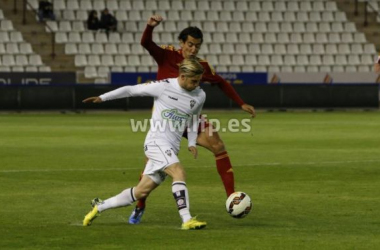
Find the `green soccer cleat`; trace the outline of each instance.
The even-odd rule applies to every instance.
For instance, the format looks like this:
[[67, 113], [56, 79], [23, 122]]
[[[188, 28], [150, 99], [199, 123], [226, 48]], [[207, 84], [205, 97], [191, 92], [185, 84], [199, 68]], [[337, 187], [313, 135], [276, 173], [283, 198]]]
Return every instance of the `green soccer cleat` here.
[[102, 203], [103, 201], [98, 198], [96, 198], [92, 200], [91, 204], [93, 208], [84, 218], [83, 222], [83, 226], [90, 226], [93, 220], [97, 218], [101, 214], [98, 212], [98, 208], [97, 205]]
[[188, 221], [182, 224], [181, 229], [184, 230], [196, 230], [201, 229], [205, 227], [206, 227], [207, 223], [205, 222], [201, 222], [196, 219], [196, 217], [193, 217]]

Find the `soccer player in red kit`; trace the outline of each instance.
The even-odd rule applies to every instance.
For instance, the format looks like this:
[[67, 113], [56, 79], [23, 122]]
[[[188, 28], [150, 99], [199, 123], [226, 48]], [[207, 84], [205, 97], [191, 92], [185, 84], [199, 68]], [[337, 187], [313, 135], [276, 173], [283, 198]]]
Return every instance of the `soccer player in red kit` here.
[[[152, 38], [153, 30], [163, 19], [160, 15], [155, 15], [149, 18], [141, 40], [141, 44], [150, 54], [154, 59], [158, 65], [157, 80], [169, 78], [178, 76], [178, 66], [184, 58], [196, 57], [201, 47], [203, 40], [203, 35], [201, 30], [196, 27], [189, 27], [183, 30], [178, 37], [180, 42], [181, 49], [177, 50], [172, 46], [167, 46], [161, 47], [154, 43]], [[227, 197], [235, 191], [234, 186], [234, 176], [231, 163], [223, 142], [217, 132], [213, 130], [212, 126], [204, 120], [203, 129], [198, 131], [197, 144], [207, 149], [214, 154], [216, 162], [216, 167], [224, 185]], [[209, 65], [207, 61], [197, 58], [205, 70], [201, 81], [217, 85], [225, 94], [253, 117], [255, 117], [255, 110], [253, 106], [247, 104], [241, 99], [232, 86], [221, 77], [214, 72], [213, 68]], [[140, 199], [137, 204], [129, 219], [129, 224], [136, 224], [140, 223], [143, 214], [145, 210], [145, 199]]]

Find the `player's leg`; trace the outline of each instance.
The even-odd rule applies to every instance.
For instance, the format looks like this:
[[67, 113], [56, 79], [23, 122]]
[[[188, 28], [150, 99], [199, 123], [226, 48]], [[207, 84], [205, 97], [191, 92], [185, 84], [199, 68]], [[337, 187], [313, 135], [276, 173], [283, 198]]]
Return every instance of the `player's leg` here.
[[83, 224], [85, 226], [91, 225], [91, 222], [102, 212], [109, 209], [121, 207], [130, 205], [137, 200], [145, 197], [158, 186], [152, 179], [144, 175], [140, 181], [137, 186], [123, 190], [122, 192], [114, 196], [103, 201], [97, 198], [92, 201], [93, 209], [86, 215], [84, 219]]
[[[140, 199], [139, 199], [136, 204], [136, 205], [129, 218], [129, 224], [139, 224], [143, 215], [145, 211], [146, 201], [147, 197], [145, 197]], [[143, 171], [140, 175], [140, 178], [139, 180], [140, 182], [143, 176]], [[146, 158], [146, 163], [148, 162], [148, 158]]]
[[213, 153], [215, 157], [216, 164], [217, 170], [221, 178], [224, 185], [227, 197], [235, 191], [234, 182], [234, 175], [232, 167], [230, 160], [224, 144], [219, 135], [217, 131], [215, 131], [212, 125], [207, 125], [198, 135], [197, 140], [197, 144], [207, 149]]
[[184, 230], [195, 229], [199, 229], [203, 228], [207, 225], [205, 222], [201, 222], [192, 217], [190, 213], [190, 207], [188, 190], [186, 184], [186, 175], [184, 170], [181, 164], [178, 162], [171, 165], [164, 170], [167, 175], [171, 176], [173, 181], [172, 184], [172, 192], [177, 205], [178, 210], [183, 223], [182, 224], [182, 229]]

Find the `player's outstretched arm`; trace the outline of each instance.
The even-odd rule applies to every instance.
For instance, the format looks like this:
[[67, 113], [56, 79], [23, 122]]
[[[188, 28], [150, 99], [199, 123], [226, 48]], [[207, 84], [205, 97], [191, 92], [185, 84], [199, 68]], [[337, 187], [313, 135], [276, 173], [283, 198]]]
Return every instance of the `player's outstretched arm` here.
[[85, 99], [81, 102], [86, 103], [99, 103], [103, 102], [101, 98], [99, 97], [90, 97]]
[[190, 146], [188, 149], [192, 154], [194, 157], [194, 159], [196, 159], [198, 154], [197, 148], [194, 146]]

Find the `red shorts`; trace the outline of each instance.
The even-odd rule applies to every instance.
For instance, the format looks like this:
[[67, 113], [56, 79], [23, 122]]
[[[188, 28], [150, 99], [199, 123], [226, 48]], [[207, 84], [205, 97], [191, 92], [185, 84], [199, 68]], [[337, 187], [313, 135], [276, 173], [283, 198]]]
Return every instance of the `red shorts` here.
[[[202, 131], [203, 133], [204, 129], [210, 126], [211, 126], [211, 125], [203, 115], [200, 115], [199, 117], [200, 123], [199, 121], [198, 132], [198, 136]], [[186, 128], [182, 136], [182, 137], [187, 138], [188, 138], [187, 135], [187, 128]]]

